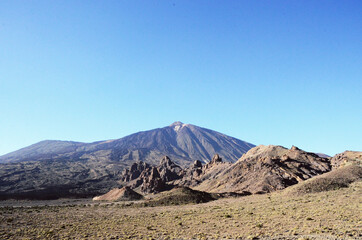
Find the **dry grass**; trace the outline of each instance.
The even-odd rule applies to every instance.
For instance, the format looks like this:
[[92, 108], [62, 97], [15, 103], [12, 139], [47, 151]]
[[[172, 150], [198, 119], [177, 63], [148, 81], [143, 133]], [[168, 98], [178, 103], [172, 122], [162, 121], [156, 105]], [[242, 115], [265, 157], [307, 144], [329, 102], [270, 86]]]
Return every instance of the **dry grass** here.
[[362, 189], [362, 182], [355, 182], [347, 188], [340, 189], [333, 191], [307, 194], [302, 196], [290, 196], [278, 193], [263, 195], [255, 195], [238, 198], [222, 199], [202, 204], [175, 206], [151, 207], [124, 207], [124, 203], [113, 203], [106, 205], [101, 204], [20, 208], [4, 207], [0, 209], [0, 239], [141, 239], [239, 239], [267, 238], [289, 236], [279, 239], [316, 239], [315, 237], [306, 237], [306, 235], [318, 236], [317, 239], [322, 239], [326, 236], [335, 236], [341, 239], [362, 239], [361, 203]]

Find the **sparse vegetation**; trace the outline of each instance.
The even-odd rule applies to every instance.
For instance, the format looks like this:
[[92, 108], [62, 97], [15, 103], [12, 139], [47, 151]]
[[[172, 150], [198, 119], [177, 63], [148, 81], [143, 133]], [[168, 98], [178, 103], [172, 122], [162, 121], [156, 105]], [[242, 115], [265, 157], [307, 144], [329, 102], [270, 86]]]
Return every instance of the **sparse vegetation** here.
[[352, 183], [349, 187], [327, 192], [311, 193], [300, 195], [286, 195], [279, 192], [266, 195], [255, 195], [238, 198], [226, 198], [201, 204], [146, 207], [116, 202], [112, 204], [86, 204], [82, 203], [70, 205], [22, 207], [0, 207], [0, 239], [7, 239], [166, 239], [180, 238], [189, 239], [258, 239], [279, 237], [279, 239], [362, 239], [360, 208], [361, 210], [362, 181]]

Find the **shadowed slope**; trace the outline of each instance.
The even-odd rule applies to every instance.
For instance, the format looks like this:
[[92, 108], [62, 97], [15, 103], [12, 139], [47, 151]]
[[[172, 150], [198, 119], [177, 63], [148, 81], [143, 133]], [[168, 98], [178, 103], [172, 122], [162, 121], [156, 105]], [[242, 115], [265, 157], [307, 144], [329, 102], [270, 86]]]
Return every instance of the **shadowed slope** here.
[[294, 195], [327, 191], [336, 190], [336, 189], [348, 187], [351, 183], [362, 180], [362, 167], [357, 165], [350, 165], [348, 166], [342, 167], [321, 175], [308, 180], [292, 187], [286, 191], [287, 194]]
[[213, 200], [217, 200], [212, 195], [206, 192], [199, 191], [191, 189], [187, 187], [178, 187], [166, 192], [160, 193], [156, 198], [151, 200], [147, 202], [147, 206], [173, 205], [189, 204], [202, 203], [208, 202]]

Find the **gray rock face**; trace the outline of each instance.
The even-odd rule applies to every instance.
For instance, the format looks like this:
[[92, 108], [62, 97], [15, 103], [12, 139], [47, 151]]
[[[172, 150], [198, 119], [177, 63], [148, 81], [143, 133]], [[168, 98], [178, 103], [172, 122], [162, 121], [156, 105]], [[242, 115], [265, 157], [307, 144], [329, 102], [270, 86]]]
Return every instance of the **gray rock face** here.
[[142, 182], [141, 187], [141, 191], [145, 193], [156, 193], [161, 192], [166, 190], [166, 185], [164, 181], [162, 180], [157, 168], [153, 167], [152, 167], [143, 171], [139, 177]]
[[184, 175], [184, 173], [183, 169], [179, 166], [172, 162], [168, 156], [164, 156], [161, 161], [159, 166], [157, 168], [160, 174], [161, 178], [164, 182], [167, 182], [179, 179]]
[[[132, 188], [136, 188], [140, 187], [140, 190], [145, 193], [155, 193], [163, 191], [170, 188], [166, 183], [172, 181], [182, 178], [184, 174], [184, 170], [179, 166], [172, 162], [168, 156], [164, 156], [157, 167], [154, 167], [144, 163], [138, 163], [133, 165], [128, 169], [124, 170], [125, 174], [121, 175], [121, 180], [127, 185], [131, 186]], [[138, 176], [135, 178], [129, 177], [131, 176]], [[138, 171], [143, 168], [142, 172]]]
[[121, 181], [128, 182], [138, 178], [144, 170], [151, 167], [150, 165], [144, 162], [135, 162], [137, 163], [133, 163], [129, 169], [124, 169], [124, 170], [121, 175]]

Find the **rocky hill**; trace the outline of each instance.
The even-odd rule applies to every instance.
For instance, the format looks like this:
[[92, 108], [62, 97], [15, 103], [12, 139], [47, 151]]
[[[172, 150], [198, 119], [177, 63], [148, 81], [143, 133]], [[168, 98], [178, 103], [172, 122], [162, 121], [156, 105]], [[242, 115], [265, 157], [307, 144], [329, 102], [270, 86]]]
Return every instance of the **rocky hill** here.
[[245, 154], [235, 163], [221, 171], [216, 175], [211, 178], [207, 178], [194, 188], [198, 190], [213, 192], [235, 192], [246, 191], [254, 193], [263, 193], [283, 189], [289, 186], [293, 185], [317, 175], [330, 171], [331, 167], [329, 159], [320, 157], [316, 154], [303, 151], [294, 146], [290, 149], [279, 146], [275, 146], [271, 145], [267, 146], [260, 145], [250, 150]]
[[[118, 182], [120, 176], [123, 170], [129, 167], [134, 163], [142, 161], [145, 165], [149, 164], [157, 165], [162, 157], [167, 155], [180, 167], [188, 166], [196, 160], [207, 163], [216, 152], [226, 161], [234, 162], [254, 145], [220, 133], [215, 131], [184, 123], [176, 122], [169, 126], [133, 134], [119, 139], [87, 143], [64, 141], [43, 141], [0, 157], [0, 199], [13, 198], [29, 198], [44, 199], [64, 197], [89, 197], [105, 193], [111, 189], [122, 187]], [[138, 173], [130, 177], [135, 178], [144, 170], [140, 168]], [[160, 175], [164, 174], [164, 170], [160, 169]]]
[[131, 167], [133, 170], [126, 170], [120, 179], [132, 179], [128, 177], [136, 172], [138, 177], [132, 180], [121, 183], [135, 188], [144, 193], [156, 193], [168, 190], [174, 186], [190, 187], [194, 189], [207, 192], [226, 193], [233, 193], [233, 192], [245, 194], [250, 193], [265, 193], [280, 190], [331, 170], [331, 165], [329, 159], [320, 157], [313, 153], [306, 152], [294, 146], [290, 149], [279, 146], [265, 146], [261, 145], [251, 149], [245, 154], [235, 163], [223, 162], [222, 158], [216, 153], [211, 161], [203, 166], [201, 162], [196, 161], [188, 168], [182, 169], [171, 161], [167, 156], [163, 158], [158, 166], [148, 166], [139, 175], [137, 171], [145, 165], [141, 163]]

